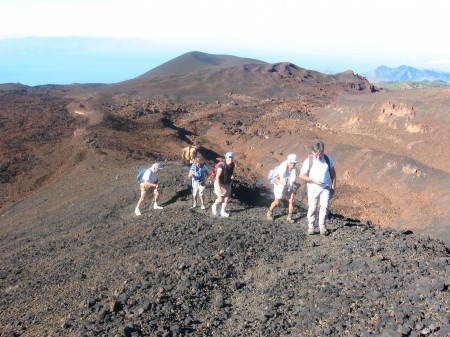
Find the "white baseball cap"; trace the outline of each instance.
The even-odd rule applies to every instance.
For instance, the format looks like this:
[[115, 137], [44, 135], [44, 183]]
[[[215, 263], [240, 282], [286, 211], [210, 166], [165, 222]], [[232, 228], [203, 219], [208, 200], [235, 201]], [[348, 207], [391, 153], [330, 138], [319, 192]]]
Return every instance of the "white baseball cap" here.
[[155, 169], [161, 170], [162, 168], [160, 163], [154, 163], [151, 167], [151, 169], [157, 168]]
[[295, 154], [289, 154], [287, 158], [287, 161], [290, 163], [297, 163], [297, 159]]

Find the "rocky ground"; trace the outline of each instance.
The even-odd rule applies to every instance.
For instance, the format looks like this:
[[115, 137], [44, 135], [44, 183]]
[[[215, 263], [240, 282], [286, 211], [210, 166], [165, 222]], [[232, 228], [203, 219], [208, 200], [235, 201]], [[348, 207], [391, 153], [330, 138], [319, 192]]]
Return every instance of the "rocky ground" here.
[[278, 207], [275, 222], [266, 221], [265, 213], [272, 194], [264, 186], [236, 181], [230, 206], [231, 218], [212, 217], [210, 191], [206, 190], [207, 210], [190, 209], [191, 201], [185, 190], [185, 168], [177, 162], [164, 162], [164, 169], [160, 173], [163, 211], [145, 208], [142, 216], [136, 217], [133, 212], [139, 191], [133, 177], [140, 166], [135, 163], [126, 165], [107, 156], [97, 156], [84, 161], [65, 176], [1, 214], [0, 253], [2, 262], [0, 268], [0, 336], [314, 336], [450, 336], [450, 255], [443, 243], [409, 231], [395, 231], [334, 214], [329, 222], [330, 236], [306, 236], [305, 209], [298, 202], [295, 224], [285, 222], [286, 208]]

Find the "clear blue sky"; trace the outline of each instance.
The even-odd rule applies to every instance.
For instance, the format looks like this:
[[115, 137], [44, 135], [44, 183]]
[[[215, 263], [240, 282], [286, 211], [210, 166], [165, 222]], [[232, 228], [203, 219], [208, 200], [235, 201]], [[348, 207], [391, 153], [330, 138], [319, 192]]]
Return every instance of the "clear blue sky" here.
[[201, 0], [11, 0], [0, 0], [0, 83], [19, 82], [28, 85], [82, 83], [112, 83], [133, 78], [186, 52], [193, 51], [253, 58], [272, 63], [287, 61], [304, 68], [322, 71], [341, 72], [349, 69], [361, 74], [382, 65], [393, 67], [407, 65], [422, 69], [432, 69], [450, 72], [450, 45], [447, 40], [450, 33], [450, 0], [431, 0], [418, 3], [382, 0], [371, 3], [353, 0], [302, 1], [290, 0], [267, 3], [254, 0], [230, 0], [221, 2]]

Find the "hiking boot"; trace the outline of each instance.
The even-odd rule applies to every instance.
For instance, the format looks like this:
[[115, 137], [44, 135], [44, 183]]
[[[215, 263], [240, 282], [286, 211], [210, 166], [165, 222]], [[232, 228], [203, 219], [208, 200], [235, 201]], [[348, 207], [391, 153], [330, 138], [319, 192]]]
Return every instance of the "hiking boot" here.
[[205, 210], [205, 207], [202, 203], [201, 208], [203, 210]]
[[266, 215], [268, 220], [274, 221], [272, 220], [274, 220], [273, 216], [273, 212], [269, 210]]
[[197, 206], [197, 205], [194, 201], [192, 208], [196, 208]]
[[137, 208], [135, 210], [135, 214], [138, 216], [142, 215], [141, 214], [140, 210]]
[[229, 217], [229, 213], [228, 213], [223, 210], [221, 210], [220, 215], [222, 217]]
[[211, 208], [213, 215], [217, 215], [217, 211], [216, 206], [217, 208], [216, 204], [213, 204], [211, 207]]
[[288, 218], [286, 218], [289, 223], [294, 223], [294, 220], [292, 219], [292, 215], [290, 212], [287, 217]]
[[160, 210], [164, 208], [161, 206], [156, 205], [158, 204], [154, 204], [154, 209], [157, 210], [159, 209]]
[[307, 234], [310, 235], [314, 235], [315, 233], [315, 228], [313, 227], [308, 227], [308, 229]]
[[320, 234], [326, 236], [330, 234], [330, 231], [323, 225], [319, 226], [319, 228]]

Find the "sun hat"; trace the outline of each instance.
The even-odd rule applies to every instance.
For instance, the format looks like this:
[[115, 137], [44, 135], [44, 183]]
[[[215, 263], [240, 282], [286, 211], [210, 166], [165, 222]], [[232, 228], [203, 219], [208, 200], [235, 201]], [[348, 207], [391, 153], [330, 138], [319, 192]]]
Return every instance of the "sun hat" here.
[[157, 168], [155, 169], [161, 170], [162, 168], [160, 163], [154, 163], [151, 167], [151, 169]]
[[225, 158], [232, 157], [234, 157], [234, 153], [232, 152], [228, 152], [225, 154]]
[[289, 154], [287, 158], [287, 161], [290, 163], [297, 163], [297, 159], [295, 154]]

